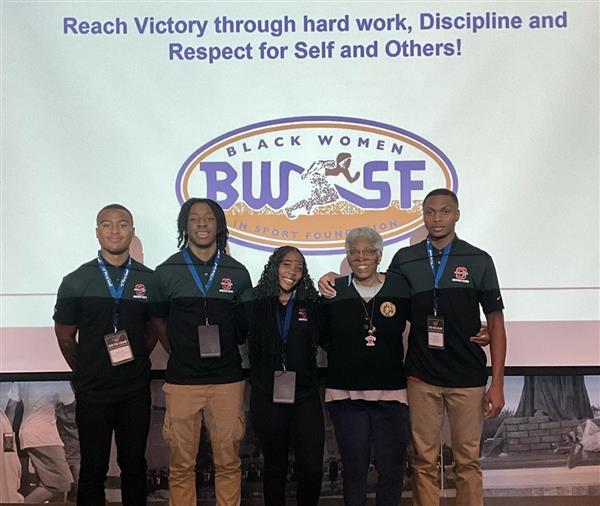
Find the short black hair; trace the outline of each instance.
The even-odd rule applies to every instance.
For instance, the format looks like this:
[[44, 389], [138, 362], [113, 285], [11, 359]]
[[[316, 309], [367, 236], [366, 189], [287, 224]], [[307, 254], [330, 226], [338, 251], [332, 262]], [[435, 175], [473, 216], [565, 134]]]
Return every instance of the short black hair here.
[[444, 188], [438, 188], [433, 190], [428, 193], [423, 201], [422, 205], [425, 206], [426, 201], [431, 197], [440, 195], [452, 197], [451, 198], [459, 208], [459, 201], [457, 195], [451, 190]]
[[178, 235], [178, 248], [181, 250], [187, 246], [189, 238], [187, 231], [187, 223], [190, 211], [193, 205], [197, 203], [203, 203], [208, 205], [214, 213], [217, 224], [217, 249], [224, 252], [226, 248], [229, 234], [225, 214], [221, 206], [216, 202], [207, 198], [189, 198], [182, 206], [178, 215], [177, 221]]
[[99, 220], [101, 213], [105, 211], [106, 210], [112, 209], [116, 209], [121, 210], [125, 212], [130, 216], [132, 225], [133, 225], [133, 216], [130, 210], [128, 209], [124, 206], [120, 204], [116, 203], [112, 203], [107, 205], [100, 209], [100, 210], [97, 214], [96, 219], [96, 223], [99, 224]]

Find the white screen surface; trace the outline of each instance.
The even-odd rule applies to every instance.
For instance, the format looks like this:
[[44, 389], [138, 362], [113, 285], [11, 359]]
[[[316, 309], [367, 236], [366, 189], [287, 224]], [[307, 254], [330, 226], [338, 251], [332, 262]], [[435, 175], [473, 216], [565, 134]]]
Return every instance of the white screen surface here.
[[[242, 161], [280, 163], [283, 158], [307, 169], [314, 160], [332, 160], [341, 152], [352, 153], [352, 170], [374, 161], [415, 160], [425, 151], [411, 143], [417, 136], [446, 156], [453, 172], [447, 185], [457, 190], [463, 212], [457, 229], [459, 236], [491, 253], [503, 288], [509, 341], [507, 365], [599, 365], [598, 168], [598, 6], [597, 2], [341, 3], [244, 2], [236, 3], [2, 3], [2, 118], [1, 373], [67, 370], [50, 329], [56, 290], [63, 276], [96, 255], [95, 214], [105, 204], [118, 201], [132, 210], [145, 264], [154, 267], [176, 250], [176, 217], [180, 205], [178, 179], [191, 155], [222, 135], [231, 142], [214, 155], [241, 172]], [[390, 138], [372, 132], [370, 147], [359, 146], [357, 137], [344, 146], [341, 134], [357, 133], [346, 124], [333, 145], [311, 144], [304, 135], [301, 147], [291, 146], [288, 138], [301, 130], [285, 130], [286, 145], [258, 150], [258, 136], [248, 138], [248, 152], [228, 133], [284, 118], [356, 118], [411, 133], [399, 141], [405, 147], [401, 155], [390, 152]], [[254, 247], [231, 241], [230, 253], [247, 266], [256, 283], [272, 244], [260, 237]], [[196, 48], [251, 48], [219, 61], [169, 59], [170, 43]], [[409, 194], [415, 202], [446, 179], [432, 157], [423, 155], [427, 169], [413, 174], [425, 184]], [[310, 252], [307, 260], [313, 278], [340, 267], [344, 255]], [[385, 268], [396, 250], [420, 232], [413, 226], [409, 233], [390, 236], [381, 265]], [[192, 24], [191, 33], [139, 33], [136, 18], [148, 28], [152, 16], [158, 29]], [[191, 167], [190, 195], [204, 197], [203, 172]], [[224, 17], [241, 23], [238, 32], [216, 33]], [[364, 223], [360, 215], [340, 215], [345, 229]], [[84, 34], [95, 26], [109, 31], [126, 23], [127, 33]], [[501, 15], [510, 18], [510, 28], [493, 28]], [[436, 15], [449, 28], [427, 28]], [[277, 21], [287, 20], [288, 32], [277, 35]], [[365, 55], [342, 57], [344, 45]], [[378, 194], [362, 186], [362, 193], [346, 185], [367, 199]], [[467, 23], [485, 22], [488, 28], [460, 28]], [[392, 200], [402, 193], [389, 178]], [[290, 176], [291, 198], [301, 183]], [[259, 49], [287, 46], [285, 53]], [[261, 181], [257, 170], [253, 176], [256, 192]], [[386, 141], [386, 149], [377, 149], [377, 139]], [[258, 33], [261, 21], [271, 33]], [[236, 155], [228, 156], [226, 147], [236, 147]], [[359, 31], [371, 19], [371, 30]], [[546, 27], [530, 28], [537, 20]]]

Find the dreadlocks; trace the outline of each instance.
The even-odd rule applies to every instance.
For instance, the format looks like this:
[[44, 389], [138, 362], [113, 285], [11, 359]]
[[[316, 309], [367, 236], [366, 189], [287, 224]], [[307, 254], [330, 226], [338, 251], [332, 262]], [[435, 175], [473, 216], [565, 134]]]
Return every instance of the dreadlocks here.
[[203, 203], [208, 205], [215, 215], [217, 226], [217, 249], [224, 252], [226, 248], [229, 233], [224, 212], [220, 205], [216, 202], [210, 199], [204, 198], [189, 198], [182, 206], [178, 215], [177, 221], [178, 237], [178, 248], [181, 250], [187, 246], [188, 242], [187, 224], [190, 211], [193, 205], [197, 203]]
[[308, 271], [304, 257], [297, 248], [290, 246], [283, 246], [273, 251], [264, 268], [259, 281], [254, 290], [254, 302], [248, 342], [249, 342], [250, 359], [252, 364], [274, 364], [280, 361], [281, 341], [275, 315], [279, 308], [279, 300], [280, 290], [278, 269], [284, 258], [290, 252], [297, 252], [303, 258], [303, 268], [302, 277], [297, 286], [295, 300], [290, 299], [289, 304], [298, 303], [305, 305], [308, 317], [309, 344], [315, 356], [318, 343], [318, 310], [317, 305], [318, 295]]

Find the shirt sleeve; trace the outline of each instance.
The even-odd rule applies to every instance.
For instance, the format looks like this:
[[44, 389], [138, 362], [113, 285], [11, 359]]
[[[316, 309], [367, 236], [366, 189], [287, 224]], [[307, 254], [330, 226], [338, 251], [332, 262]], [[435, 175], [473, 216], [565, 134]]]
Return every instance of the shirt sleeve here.
[[64, 277], [58, 290], [57, 299], [54, 309], [54, 313], [53, 318], [56, 323], [66, 325], [78, 325], [79, 323], [81, 308], [80, 297], [72, 283], [69, 279], [69, 277]]
[[236, 338], [239, 345], [246, 341], [250, 327], [251, 317], [252, 319], [253, 295], [253, 288], [247, 288], [240, 294], [234, 307], [234, 313], [236, 332]]
[[329, 351], [329, 346], [331, 341], [330, 328], [328, 324], [331, 306], [331, 299], [327, 299], [321, 296], [317, 307], [318, 311], [319, 346], [326, 351]]
[[160, 318], [167, 319], [169, 312], [169, 303], [160, 271], [158, 269], [152, 274], [152, 279], [148, 302], [148, 313], [151, 318]]
[[252, 285], [250, 276], [248, 271], [244, 268], [241, 278], [236, 295], [236, 299], [240, 299], [246, 294], [247, 296], [247, 291], [252, 289]]
[[492, 258], [488, 256], [484, 268], [480, 284], [477, 288], [478, 298], [484, 313], [487, 314], [504, 309], [503, 301], [495, 268]]
[[247, 312], [252, 300], [253, 292], [250, 275], [246, 268], [243, 268], [242, 272], [240, 273], [239, 280], [235, 289], [234, 300], [234, 309], [233, 307], [235, 325], [236, 339], [238, 344], [242, 344], [246, 341], [249, 328], [249, 320]]
[[410, 290], [406, 278], [402, 275], [396, 275], [393, 271], [389, 270], [386, 274], [386, 281], [390, 283], [393, 288], [393, 293], [398, 303], [397, 311], [399, 320], [410, 321]]
[[388, 268], [387, 273], [392, 274], [396, 276], [404, 276], [402, 272], [400, 259], [399, 258], [399, 252], [397, 252], [392, 259]]

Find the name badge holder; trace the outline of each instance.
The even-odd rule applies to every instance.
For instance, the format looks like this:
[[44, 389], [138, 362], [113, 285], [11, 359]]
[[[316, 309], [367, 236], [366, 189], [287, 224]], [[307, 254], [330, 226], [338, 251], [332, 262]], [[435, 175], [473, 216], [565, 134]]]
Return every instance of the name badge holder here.
[[105, 343], [112, 366], [117, 366], [134, 360], [134, 356], [127, 334], [126, 330], [119, 330], [119, 319], [120, 303], [130, 271], [132, 260], [130, 256], [118, 287], [116, 289], [103, 259], [99, 251], [98, 258], [98, 266], [104, 278], [114, 303], [112, 313], [112, 318], [113, 332], [105, 335], [104, 336]]
[[217, 268], [220, 262], [221, 251], [217, 249], [217, 254], [209, 275], [206, 286], [202, 282], [198, 273], [193, 263], [188, 250], [185, 248], [182, 252], [183, 257], [195, 283], [202, 294], [204, 301], [205, 325], [198, 325], [198, 339], [200, 354], [200, 358], [217, 358], [221, 357], [220, 335], [219, 325], [209, 323], [207, 308], [207, 294], [214, 280]]
[[444, 341], [444, 318], [441, 316], [428, 316], [427, 318], [428, 348], [439, 349], [443, 350], [445, 348]]
[[280, 370], [282, 371], [274, 371], [273, 403], [294, 404], [295, 402], [296, 371], [294, 371]]
[[198, 338], [200, 353], [201, 358], [217, 358], [221, 356], [219, 325], [210, 325], [207, 318], [205, 325], [198, 325]]
[[428, 347], [432, 349], [442, 350], [445, 349], [444, 328], [444, 316], [438, 315], [439, 305], [439, 298], [438, 291], [440, 282], [447, 265], [449, 254], [451, 249], [452, 243], [448, 244], [442, 251], [442, 257], [439, 264], [436, 269], [435, 262], [433, 256], [433, 248], [429, 237], [426, 242], [426, 248], [430, 265], [434, 276], [433, 301], [433, 315], [427, 315], [427, 325]]
[[15, 433], [13, 432], [6, 432], [8, 433], [3, 433], [3, 450], [5, 453], [12, 452], [16, 452], [15, 437]]
[[287, 371], [287, 360], [286, 356], [287, 346], [287, 338], [291, 324], [295, 291], [288, 301], [286, 308], [285, 317], [284, 321], [282, 322], [279, 308], [276, 308], [276, 317], [278, 328], [282, 342], [282, 370], [278, 370], [274, 371], [273, 384], [273, 403], [295, 404], [296, 371]]
[[104, 335], [105, 342], [109, 355], [112, 366], [117, 366], [134, 360], [134, 358], [130, 344], [127, 336], [127, 332], [123, 330]]

